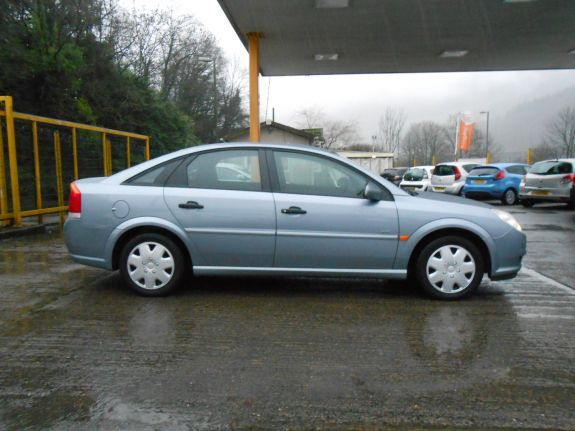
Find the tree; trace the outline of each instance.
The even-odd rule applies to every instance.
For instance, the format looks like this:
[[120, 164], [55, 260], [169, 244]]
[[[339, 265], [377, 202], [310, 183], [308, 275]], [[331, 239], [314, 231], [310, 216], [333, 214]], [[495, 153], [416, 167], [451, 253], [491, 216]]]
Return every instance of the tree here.
[[568, 158], [575, 156], [575, 107], [568, 106], [561, 109], [554, 120], [547, 124], [547, 136], [549, 144], [557, 148], [557, 153]]
[[317, 140], [320, 147], [328, 149], [332, 147], [349, 146], [357, 141], [357, 131], [354, 123], [327, 119], [320, 107], [309, 107], [298, 112], [297, 115], [299, 117], [298, 126], [303, 129], [322, 129], [321, 137]]
[[406, 116], [403, 111], [393, 108], [387, 108], [384, 114], [380, 117], [378, 126], [378, 133], [376, 136], [377, 147], [383, 152], [394, 153], [399, 150], [403, 128], [405, 124]]
[[434, 158], [436, 162], [451, 159], [450, 148], [445, 136], [445, 130], [443, 126], [434, 122], [425, 121], [412, 124], [410, 127], [403, 140], [401, 160], [405, 165], [411, 165], [415, 160], [417, 164], [424, 165], [432, 165]]

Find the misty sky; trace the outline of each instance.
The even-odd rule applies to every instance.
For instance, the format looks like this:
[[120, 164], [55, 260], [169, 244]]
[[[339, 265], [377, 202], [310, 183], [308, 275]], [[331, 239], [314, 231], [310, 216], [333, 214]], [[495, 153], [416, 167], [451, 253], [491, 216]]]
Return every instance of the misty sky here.
[[[493, 72], [459, 73], [351, 75], [288, 77], [260, 77], [260, 97], [262, 120], [267, 105], [269, 118], [274, 107], [276, 121], [293, 126], [297, 125], [297, 111], [314, 106], [321, 108], [330, 119], [353, 120], [357, 125], [362, 142], [370, 144], [372, 135], [377, 134], [378, 120], [387, 106], [402, 109], [407, 116], [408, 123], [427, 120], [445, 123], [449, 114], [460, 112], [476, 112], [478, 127], [485, 127], [484, 116], [479, 115], [478, 111], [490, 111], [490, 133], [496, 134], [505, 128], [504, 120], [507, 112], [520, 104], [556, 93], [575, 84], [575, 70], [555, 71]], [[119, 0], [123, 7], [136, 9], [161, 7], [171, 9], [177, 14], [192, 14], [213, 33], [229, 59], [238, 62], [247, 72], [248, 54], [224, 14], [216, 0], [169, 0], [158, 6], [158, 2], [153, 0]], [[533, 137], [534, 145], [539, 138]]]

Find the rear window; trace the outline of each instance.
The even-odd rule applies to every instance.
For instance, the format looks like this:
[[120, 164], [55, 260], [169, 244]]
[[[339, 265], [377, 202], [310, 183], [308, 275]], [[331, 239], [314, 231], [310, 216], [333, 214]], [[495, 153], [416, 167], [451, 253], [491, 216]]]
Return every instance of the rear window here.
[[532, 167], [529, 172], [534, 174], [543, 175], [568, 174], [573, 172], [573, 168], [571, 164], [566, 162], [550, 161], [541, 162], [535, 163]]
[[470, 172], [472, 170], [479, 165], [477, 164], [467, 164], [462, 166], [463, 168], [466, 172]]
[[454, 167], [451, 165], [439, 165], [435, 167], [434, 171], [434, 175], [441, 176], [455, 175], [454, 174]]
[[471, 170], [469, 174], [471, 176], [490, 176], [495, 174], [499, 172], [499, 168], [493, 167], [476, 167]]

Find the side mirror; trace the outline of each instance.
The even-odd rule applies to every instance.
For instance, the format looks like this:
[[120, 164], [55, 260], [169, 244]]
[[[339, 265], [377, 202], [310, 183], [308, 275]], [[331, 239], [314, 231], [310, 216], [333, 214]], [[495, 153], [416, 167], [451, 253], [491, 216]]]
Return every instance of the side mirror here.
[[371, 182], [368, 182], [364, 191], [364, 197], [369, 200], [372, 201], [379, 201], [383, 200], [384, 196], [382, 191], [378, 186]]

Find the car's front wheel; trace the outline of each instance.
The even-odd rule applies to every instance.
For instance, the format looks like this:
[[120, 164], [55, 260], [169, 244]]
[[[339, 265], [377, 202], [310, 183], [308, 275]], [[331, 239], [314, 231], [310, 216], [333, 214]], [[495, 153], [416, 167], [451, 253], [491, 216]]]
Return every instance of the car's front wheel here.
[[169, 238], [163, 235], [154, 233], [149, 233], [136, 236], [126, 243], [122, 251], [120, 259], [120, 272], [125, 282], [137, 292], [142, 295], [149, 296], [160, 296], [168, 294], [178, 285], [184, 272], [185, 261], [181, 249]]
[[483, 257], [477, 247], [470, 241], [464, 238], [453, 236], [449, 236], [433, 240], [423, 248], [417, 259], [415, 271], [416, 278], [423, 289], [430, 295], [435, 298], [448, 300], [459, 299], [467, 296], [475, 290], [482, 280], [484, 269]]

